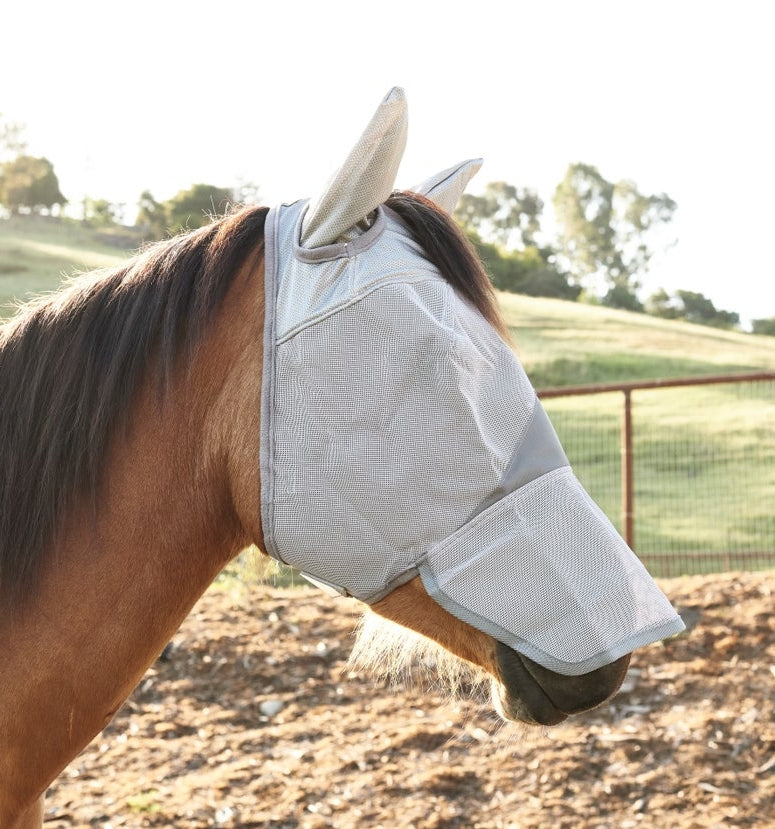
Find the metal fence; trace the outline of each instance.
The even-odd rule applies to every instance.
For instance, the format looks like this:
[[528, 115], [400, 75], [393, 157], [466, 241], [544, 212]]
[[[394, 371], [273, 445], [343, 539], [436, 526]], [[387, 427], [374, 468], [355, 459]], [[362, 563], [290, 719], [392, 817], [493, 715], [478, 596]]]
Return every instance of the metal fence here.
[[668, 576], [740, 569], [750, 570], [775, 568], [775, 371], [694, 378], [544, 389], [538, 392], [578, 477], [654, 575]]

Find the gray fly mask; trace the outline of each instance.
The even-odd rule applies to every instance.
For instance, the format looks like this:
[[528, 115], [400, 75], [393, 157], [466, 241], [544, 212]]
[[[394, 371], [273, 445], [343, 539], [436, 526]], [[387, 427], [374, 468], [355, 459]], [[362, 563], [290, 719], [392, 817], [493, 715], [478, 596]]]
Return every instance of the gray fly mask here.
[[[315, 583], [372, 603], [419, 574], [429, 595], [457, 617], [558, 673], [576, 675], [594, 670], [641, 646], [682, 630], [683, 625], [671, 605], [574, 476], [551, 425], [516, 356], [479, 312], [458, 295], [424, 256], [400, 220], [384, 203], [392, 190], [406, 135], [406, 103], [402, 92], [394, 89], [383, 101], [358, 144], [313, 207], [302, 201], [272, 209], [267, 222], [265, 358], [262, 409], [262, 521], [269, 554], [302, 570]], [[415, 190], [450, 212], [480, 162], [468, 162], [433, 177]]]

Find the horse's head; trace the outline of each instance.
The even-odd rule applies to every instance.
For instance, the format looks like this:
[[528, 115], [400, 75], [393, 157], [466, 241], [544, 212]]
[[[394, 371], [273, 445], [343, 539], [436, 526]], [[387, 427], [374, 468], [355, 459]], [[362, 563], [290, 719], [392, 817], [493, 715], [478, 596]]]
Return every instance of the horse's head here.
[[573, 474], [552, 427], [506, 338], [490, 286], [478, 259], [448, 216], [479, 162], [467, 162], [431, 178], [410, 193], [391, 194], [406, 135], [406, 103], [399, 89], [384, 100], [362, 137], [323, 194], [311, 206], [302, 201], [271, 210], [266, 225], [266, 304], [261, 464], [264, 549], [335, 592], [355, 596], [386, 616], [433, 639], [455, 654], [486, 669], [496, 680], [495, 702], [506, 718], [550, 724], [606, 700], [621, 684], [631, 650], [682, 629], [680, 618]]

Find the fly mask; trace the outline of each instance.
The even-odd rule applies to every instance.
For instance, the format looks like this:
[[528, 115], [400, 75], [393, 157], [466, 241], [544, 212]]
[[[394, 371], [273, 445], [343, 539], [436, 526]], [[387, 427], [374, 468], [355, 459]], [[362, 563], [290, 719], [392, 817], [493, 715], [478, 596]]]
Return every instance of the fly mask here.
[[[683, 630], [682, 622], [655, 583], [575, 477], [546, 414], [514, 353], [481, 314], [456, 292], [429, 261], [398, 216], [384, 204], [391, 193], [406, 139], [406, 103], [402, 91], [394, 88], [382, 102], [359, 142], [317, 201], [274, 207], [266, 225], [266, 307], [261, 451], [262, 517], [267, 553], [297, 568], [319, 586], [372, 603], [419, 574], [429, 595], [457, 617], [557, 673], [576, 675], [594, 670], [641, 646]], [[481, 162], [472, 161], [444, 171], [414, 189], [449, 213]]]

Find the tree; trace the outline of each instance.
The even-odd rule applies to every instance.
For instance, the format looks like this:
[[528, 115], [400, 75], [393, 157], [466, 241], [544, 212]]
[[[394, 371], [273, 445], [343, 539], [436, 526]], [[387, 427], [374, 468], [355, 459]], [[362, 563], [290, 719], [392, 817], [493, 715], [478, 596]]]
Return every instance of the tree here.
[[636, 292], [640, 286], [637, 277], [648, 269], [653, 252], [648, 243], [652, 231], [671, 220], [677, 204], [665, 194], [647, 195], [640, 193], [634, 183], [626, 180], [615, 183], [607, 181], [594, 166], [576, 163], [570, 165], [563, 180], [556, 188], [553, 199], [559, 228], [559, 247], [573, 277], [580, 284], [602, 276], [608, 289], [603, 298], [603, 303], [616, 307], [641, 308]]
[[234, 192], [230, 189], [200, 183], [180, 191], [168, 201], [158, 202], [148, 190], [142, 191], [138, 203], [137, 224], [149, 238], [160, 239], [169, 234], [204, 226], [210, 223], [215, 216], [224, 212], [234, 203]]
[[233, 193], [231, 189], [217, 187], [213, 185], [199, 183], [192, 185], [189, 189], [180, 191], [164, 204], [168, 228], [174, 232], [181, 230], [198, 228], [210, 223], [215, 215], [225, 212], [233, 200]]
[[508, 251], [491, 242], [484, 242], [473, 232], [469, 231], [469, 236], [477, 251], [494, 286], [500, 290], [532, 296], [542, 296], [572, 300], [578, 299], [580, 289], [569, 284], [566, 275], [560, 272], [544, 258], [541, 251], [534, 247], [517, 250]]
[[682, 310], [675, 298], [670, 296], [662, 287], [651, 295], [647, 300], [645, 306], [646, 313], [655, 316], [667, 319], [677, 319], [681, 317]]
[[540, 218], [544, 205], [536, 192], [526, 188], [519, 188], [502, 181], [488, 182], [482, 195], [463, 194], [453, 215], [466, 230], [473, 230], [481, 240], [488, 242], [493, 242], [507, 249], [524, 248], [536, 245], [536, 236], [540, 230]]
[[732, 312], [716, 309], [713, 302], [701, 293], [678, 289], [675, 294], [683, 304], [683, 318], [691, 322], [723, 328], [731, 328], [739, 325], [739, 316], [736, 312]]
[[4, 162], [0, 167], [0, 202], [13, 213], [19, 213], [22, 207], [34, 212], [44, 209], [50, 210], [55, 204], [64, 205], [67, 201], [60, 191], [58, 180], [51, 163], [48, 159], [24, 155], [20, 155], [11, 161]]
[[646, 309], [648, 313], [665, 318], [686, 320], [693, 323], [722, 328], [734, 328], [740, 325], [739, 313], [717, 309], [712, 301], [701, 293], [679, 289], [671, 296], [663, 289], [659, 289], [646, 301]]
[[162, 239], [167, 233], [168, 223], [164, 206], [155, 199], [148, 189], [141, 193], [138, 203], [138, 211], [136, 223], [146, 237], [153, 239]]
[[614, 308], [636, 312], [643, 312], [644, 308], [643, 304], [638, 297], [634, 285], [621, 281], [613, 284], [601, 299], [602, 305]]
[[105, 199], [93, 199], [87, 196], [83, 202], [83, 218], [86, 223], [96, 227], [108, 227], [120, 223], [123, 218], [124, 208], [123, 204], [111, 202]]
[[499, 181], [487, 183], [482, 195], [463, 194], [454, 215], [476, 248], [496, 289], [529, 295], [576, 299], [579, 293], [578, 289], [568, 283], [567, 276], [556, 267], [554, 248], [537, 246], [543, 202], [534, 191]]
[[775, 336], [775, 317], [768, 318], [756, 319], [752, 320], [752, 333], [759, 335], [764, 335]]

